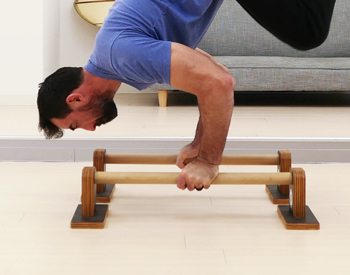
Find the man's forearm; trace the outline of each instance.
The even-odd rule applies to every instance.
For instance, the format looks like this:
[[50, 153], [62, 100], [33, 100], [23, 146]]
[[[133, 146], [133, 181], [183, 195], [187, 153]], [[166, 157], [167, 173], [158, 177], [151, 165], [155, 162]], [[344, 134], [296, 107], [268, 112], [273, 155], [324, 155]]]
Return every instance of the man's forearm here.
[[198, 98], [198, 102], [200, 107], [200, 120], [197, 129], [198, 134], [201, 134], [199, 157], [212, 164], [219, 164], [221, 160], [227, 137], [231, 119], [233, 107], [233, 91], [229, 92], [223, 92], [221, 95], [219, 90], [218, 92], [211, 92], [204, 98]]
[[201, 120], [201, 116], [200, 115], [198, 121], [197, 125], [194, 139], [191, 143], [192, 146], [199, 149], [200, 147], [200, 145], [203, 133], [203, 128]]
[[198, 100], [198, 104], [200, 109], [200, 119], [202, 130], [202, 134], [200, 140], [199, 158], [203, 159], [206, 163], [219, 164], [220, 162], [226, 141], [232, 113], [233, 103], [233, 90], [235, 85], [235, 81], [229, 72], [202, 52], [194, 50], [180, 44], [172, 43], [171, 66], [171, 85], [180, 89], [196, 95]]

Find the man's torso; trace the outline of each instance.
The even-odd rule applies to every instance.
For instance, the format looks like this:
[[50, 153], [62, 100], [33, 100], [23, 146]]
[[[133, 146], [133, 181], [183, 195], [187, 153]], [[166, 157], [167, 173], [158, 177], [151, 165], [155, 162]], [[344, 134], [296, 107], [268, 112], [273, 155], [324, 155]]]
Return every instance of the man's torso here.
[[177, 42], [195, 48], [198, 44], [208, 28], [223, 0], [117, 0], [106, 19], [96, 38], [95, 48], [86, 69], [92, 73], [102, 77], [116, 79], [138, 88], [143, 89], [155, 83], [170, 83], [170, 68], [171, 42]]

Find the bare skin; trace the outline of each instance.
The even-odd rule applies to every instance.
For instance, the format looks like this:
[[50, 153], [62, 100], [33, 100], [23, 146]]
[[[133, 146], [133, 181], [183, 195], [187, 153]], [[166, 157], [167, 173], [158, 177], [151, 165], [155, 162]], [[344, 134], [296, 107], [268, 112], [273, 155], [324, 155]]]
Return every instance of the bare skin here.
[[78, 128], [90, 131], [94, 131], [96, 128], [96, 120], [101, 116], [100, 109], [100, 102], [104, 99], [113, 99], [114, 96], [121, 84], [121, 81], [109, 80], [95, 76], [84, 70], [84, 82], [66, 98], [66, 102], [73, 111], [66, 117], [62, 119], [53, 118], [51, 122], [62, 129], [69, 129], [74, 130]]
[[[219, 167], [227, 136], [233, 108], [233, 92], [235, 81], [225, 67], [215, 61], [210, 55], [199, 49], [195, 50], [180, 44], [172, 43], [171, 60], [171, 85], [179, 89], [197, 96], [200, 114], [194, 140], [180, 151], [177, 160], [177, 165], [182, 169], [177, 180], [177, 186], [181, 189], [187, 189], [191, 191], [195, 189], [208, 188], [219, 172]], [[84, 82], [65, 99], [67, 103], [73, 111], [65, 119], [52, 119], [52, 123], [61, 128], [73, 130], [77, 128], [94, 131], [96, 127], [96, 121], [101, 116], [100, 101], [107, 98], [112, 99], [122, 83], [117, 81], [100, 78], [84, 71]]]
[[[218, 166], [221, 160], [230, 124], [233, 107], [233, 92], [235, 81], [225, 68], [216, 62], [207, 54], [202, 51], [192, 49], [180, 44], [172, 43], [171, 68], [171, 85], [179, 89], [193, 94], [197, 96], [200, 114], [200, 118], [197, 126], [196, 135], [194, 141], [182, 149], [177, 160], [177, 164], [182, 170], [178, 178], [177, 183], [178, 188], [182, 189], [186, 188], [191, 191], [195, 189], [208, 188], [219, 172]], [[191, 159], [193, 160], [185, 165], [186, 159]]]

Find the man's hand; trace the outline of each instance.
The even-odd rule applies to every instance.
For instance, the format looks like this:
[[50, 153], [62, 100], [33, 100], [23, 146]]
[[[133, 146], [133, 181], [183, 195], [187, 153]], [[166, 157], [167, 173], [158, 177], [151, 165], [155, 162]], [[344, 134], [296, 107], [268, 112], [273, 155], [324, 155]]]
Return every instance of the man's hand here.
[[182, 148], [177, 157], [176, 164], [180, 169], [182, 169], [189, 163], [195, 159], [196, 159], [199, 153], [199, 146], [195, 146], [191, 143]]
[[218, 165], [210, 164], [204, 160], [200, 158], [196, 158], [196, 159], [186, 165], [181, 172], [177, 180], [177, 184], [178, 188], [183, 190], [187, 188], [189, 191], [193, 191], [195, 189], [200, 190], [204, 188], [208, 189], [218, 174], [219, 173], [219, 169]]

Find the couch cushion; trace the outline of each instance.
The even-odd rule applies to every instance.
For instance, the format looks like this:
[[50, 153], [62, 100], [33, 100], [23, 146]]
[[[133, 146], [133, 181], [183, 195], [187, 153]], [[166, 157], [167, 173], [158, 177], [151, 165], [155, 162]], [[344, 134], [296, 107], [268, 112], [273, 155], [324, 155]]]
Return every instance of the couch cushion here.
[[254, 91], [258, 90], [273, 91], [281, 91], [286, 90], [293, 91], [349, 91], [350, 83], [350, 58], [325, 58], [267, 57], [262, 57], [252, 56], [248, 57], [242, 56], [223, 56], [214, 58], [219, 62], [227, 66], [231, 73], [235, 78], [237, 82], [236, 91], [245, 91], [249, 90]]
[[[215, 59], [226, 66], [237, 81], [236, 91], [349, 91], [350, 83], [350, 58], [326, 58], [284, 57], [241, 56], [215, 56]], [[158, 85], [152, 86], [151, 90], [163, 90], [161, 89], [173, 90], [174, 88], [167, 85]]]
[[240, 5], [235, 0], [225, 0], [214, 21], [199, 46], [213, 55], [225, 56], [242, 56], [246, 55], [251, 56], [308, 56], [315, 57], [319, 56], [326, 57], [339, 57], [350, 56], [350, 24], [347, 22], [350, 15], [350, 7], [349, 0], [337, 0], [335, 7], [330, 33], [328, 38], [324, 44], [317, 48], [306, 52], [298, 51], [281, 42], [252, 19]]

